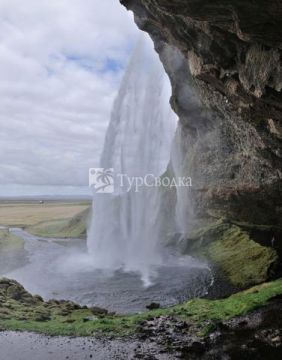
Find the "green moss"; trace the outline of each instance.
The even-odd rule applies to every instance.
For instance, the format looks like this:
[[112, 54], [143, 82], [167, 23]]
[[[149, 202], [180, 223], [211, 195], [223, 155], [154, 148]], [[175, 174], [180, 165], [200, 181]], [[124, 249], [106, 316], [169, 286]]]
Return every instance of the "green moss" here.
[[236, 226], [232, 226], [224, 231], [219, 239], [213, 242], [207, 247], [205, 251], [208, 257], [221, 268], [233, 285], [241, 287], [245, 287], [266, 281], [269, 275], [270, 270], [277, 260], [277, 255], [275, 250], [271, 248], [262, 246], [251, 239], [247, 233]]
[[[7, 330], [20, 330], [33, 331], [53, 335], [63, 335], [90, 336], [100, 334], [106, 335], [121, 336], [135, 333], [140, 322], [152, 317], [158, 317], [164, 315], [170, 315], [190, 322], [198, 326], [203, 336], [212, 329], [207, 328], [205, 322], [208, 320], [226, 320], [236, 316], [243, 315], [257, 308], [266, 304], [269, 299], [282, 293], [282, 279], [276, 281], [263, 284], [233, 295], [228, 298], [219, 300], [197, 299], [191, 300], [183, 304], [163, 309], [153, 310], [145, 313], [125, 316], [109, 315], [95, 318], [95, 320], [85, 321], [86, 318], [93, 316], [90, 309], [79, 309], [75, 308], [68, 302], [64, 304], [56, 302], [50, 303], [44, 303], [39, 300], [32, 304], [32, 300], [25, 295], [26, 299], [25, 302], [20, 302], [13, 299], [6, 300], [0, 307], [0, 329]], [[49, 315], [51, 320], [38, 320], [42, 311], [47, 319]], [[67, 311], [67, 315], [59, 315], [57, 311], [63, 308]], [[0, 305], [1, 303], [1, 291], [0, 293]]]
[[0, 253], [8, 251], [12, 251], [22, 249], [24, 246], [24, 241], [19, 237], [9, 232], [9, 230], [3, 229], [4, 230], [0, 230]]
[[231, 223], [224, 219], [219, 220], [192, 232], [187, 240], [185, 248], [185, 252], [189, 253], [193, 253], [206, 258], [218, 267], [225, 275], [228, 281], [233, 285], [237, 287], [244, 288], [267, 281], [278, 260], [278, 256], [276, 252], [273, 248], [263, 246], [253, 240], [250, 236], [248, 230], [255, 229], [250, 225], [241, 227]]

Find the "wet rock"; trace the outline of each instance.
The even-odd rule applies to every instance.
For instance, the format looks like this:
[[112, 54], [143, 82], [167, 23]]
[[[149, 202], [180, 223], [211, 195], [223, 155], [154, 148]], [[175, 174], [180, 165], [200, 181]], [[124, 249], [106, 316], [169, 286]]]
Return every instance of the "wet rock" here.
[[104, 316], [108, 314], [109, 313], [107, 309], [102, 308], [94, 306], [95, 307], [90, 307], [90, 311], [91, 311], [93, 315], [100, 316]]
[[[274, 0], [253, 2], [238, 0], [120, 0], [126, 8], [133, 11], [136, 23], [139, 28], [149, 33], [172, 84], [171, 106], [179, 117], [179, 125], [177, 142], [183, 153], [183, 175], [192, 177], [194, 185], [189, 195], [189, 208], [193, 210], [194, 218], [190, 226], [198, 229], [203, 221], [224, 218], [239, 223], [270, 226], [269, 234], [254, 234], [252, 239], [265, 247], [272, 248], [280, 258], [264, 268], [266, 276], [261, 279], [255, 279], [254, 283], [259, 283], [281, 273], [282, 245], [282, 191], [282, 150], [281, 146], [282, 130], [281, 124], [282, 114], [282, 44], [281, 30], [282, 6], [281, 1]], [[169, 210], [175, 199], [172, 194], [166, 205]], [[252, 264], [252, 258], [239, 264]], [[164, 220], [170, 224], [170, 212]], [[178, 243], [177, 236], [173, 239], [174, 245]]]
[[83, 318], [83, 322], [85, 322], [94, 321], [98, 319], [96, 316], [88, 316]]
[[151, 303], [145, 307], [149, 310], [159, 309], [160, 308], [160, 304], [158, 303], [153, 302]]
[[190, 326], [186, 322], [178, 320], [171, 316], [159, 316], [161, 317], [156, 317], [149, 320], [140, 322], [137, 330], [139, 334], [139, 338], [146, 339], [156, 340], [161, 343], [168, 343], [166, 342], [177, 344], [179, 337], [182, 337], [188, 330]]
[[[156, 343], [175, 354], [180, 354], [179, 358], [190, 359], [235, 359], [239, 358], [250, 359], [254, 358], [259, 360], [279, 358], [282, 352], [282, 304], [281, 299], [276, 299], [271, 301], [268, 305], [249, 314], [221, 322], [222, 321], [208, 321], [200, 325], [187, 323], [179, 320], [173, 316], [165, 316], [155, 317], [139, 323], [138, 332], [139, 338], [143, 341], [148, 341]], [[202, 327], [212, 329], [209, 334], [200, 336]]]
[[[248, 222], [275, 225], [282, 224], [281, 207], [281, 175], [281, 129], [280, 124], [282, 113], [281, 100], [282, 76], [281, 55], [282, 51], [281, 30], [282, 4], [274, 0], [255, 2], [228, 0], [178, 0], [173, 2], [168, 0], [120, 0], [123, 4], [134, 12], [137, 25], [152, 36], [157, 51], [172, 82], [172, 106], [179, 116], [188, 155], [197, 143], [197, 159], [191, 161], [189, 168], [197, 184], [201, 184], [195, 194], [191, 194], [191, 199], [198, 212], [202, 210], [215, 211], [225, 216], [227, 212]], [[243, 198], [245, 210], [241, 207]], [[261, 210], [257, 207], [261, 200]], [[243, 149], [249, 153], [243, 154]], [[206, 114], [206, 108], [210, 114]], [[206, 185], [209, 190], [205, 191]]]
[[277, 346], [281, 346], [282, 337], [281, 336], [277, 336], [271, 339], [272, 343], [274, 343], [276, 347]]

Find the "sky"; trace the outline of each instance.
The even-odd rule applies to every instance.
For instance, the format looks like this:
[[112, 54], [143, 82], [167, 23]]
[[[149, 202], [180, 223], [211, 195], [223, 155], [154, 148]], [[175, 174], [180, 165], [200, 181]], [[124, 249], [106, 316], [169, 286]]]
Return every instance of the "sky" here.
[[88, 185], [88, 168], [98, 166], [106, 129], [110, 118], [111, 108], [119, 87], [122, 76], [139, 33], [130, 13], [116, 0], [0, 0], [0, 184], [65, 185]]

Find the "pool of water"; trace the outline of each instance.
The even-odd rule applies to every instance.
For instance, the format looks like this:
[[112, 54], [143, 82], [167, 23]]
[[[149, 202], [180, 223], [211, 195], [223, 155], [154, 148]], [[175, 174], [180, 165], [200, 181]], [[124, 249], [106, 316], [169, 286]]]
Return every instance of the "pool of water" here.
[[27, 263], [8, 273], [1, 274], [18, 281], [29, 291], [33, 294], [39, 294], [45, 299], [67, 299], [72, 300], [83, 305], [103, 307], [121, 313], [131, 313], [145, 310], [147, 305], [153, 302], [158, 302], [162, 307], [182, 302], [190, 298], [198, 297], [206, 295], [212, 282], [212, 275], [210, 269], [204, 264], [189, 256], [181, 257], [170, 256], [166, 258], [165, 264], [149, 268], [152, 283], [145, 287], [139, 273], [133, 272], [126, 272], [121, 269], [115, 270], [96, 269], [90, 256], [88, 255], [83, 241], [61, 241], [54, 239], [47, 239], [34, 236], [20, 229], [9, 229], [14, 233], [24, 239], [27, 258]]

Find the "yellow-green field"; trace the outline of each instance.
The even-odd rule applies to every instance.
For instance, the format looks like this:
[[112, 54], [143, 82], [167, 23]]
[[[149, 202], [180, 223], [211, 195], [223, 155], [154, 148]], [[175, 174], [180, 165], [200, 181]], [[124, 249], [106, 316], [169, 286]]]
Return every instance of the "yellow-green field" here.
[[38, 236], [59, 237], [85, 237], [88, 218], [90, 211], [90, 202], [86, 201], [75, 202], [51, 201], [47, 201], [41, 204], [35, 201], [25, 202], [8, 202], [0, 202], [0, 226], [15, 227], [23, 227], [28, 231]]

